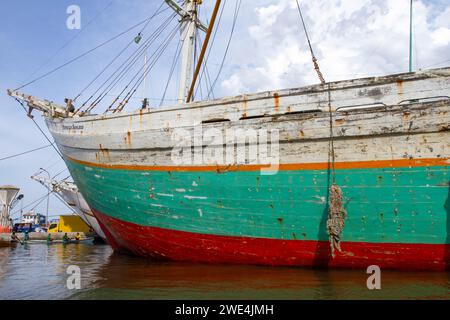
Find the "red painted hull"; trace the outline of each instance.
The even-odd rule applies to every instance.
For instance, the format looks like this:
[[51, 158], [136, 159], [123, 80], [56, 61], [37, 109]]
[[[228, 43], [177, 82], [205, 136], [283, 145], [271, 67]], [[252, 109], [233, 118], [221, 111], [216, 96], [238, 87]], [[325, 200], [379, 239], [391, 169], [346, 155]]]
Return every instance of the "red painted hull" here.
[[142, 226], [112, 218], [94, 210], [96, 216], [110, 243], [114, 249], [129, 251], [140, 256], [166, 260], [208, 263], [248, 264], [278, 266], [302, 266], [332, 268], [360, 268], [364, 269], [371, 265], [377, 265], [382, 268], [404, 270], [448, 270], [450, 265], [449, 260], [450, 245], [382, 243], [342, 242], [342, 253], [338, 253], [332, 259], [329, 243], [325, 241], [287, 240], [209, 235]]

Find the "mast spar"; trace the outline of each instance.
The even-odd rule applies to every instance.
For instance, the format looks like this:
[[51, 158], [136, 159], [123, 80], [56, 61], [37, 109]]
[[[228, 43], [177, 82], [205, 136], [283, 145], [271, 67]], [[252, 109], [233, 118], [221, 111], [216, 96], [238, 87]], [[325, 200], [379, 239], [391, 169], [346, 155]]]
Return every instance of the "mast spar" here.
[[197, 7], [202, 4], [202, 0], [185, 0], [182, 8], [173, 0], [165, 0], [168, 5], [181, 17], [180, 24], [180, 40], [182, 44], [181, 55], [181, 66], [180, 79], [178, 93], [178, 103], [186, 103], [190, 87], [192, 81], [195, 39], [197, 28], [205, 32], [209, 29], [199, 21], [197, 14]]

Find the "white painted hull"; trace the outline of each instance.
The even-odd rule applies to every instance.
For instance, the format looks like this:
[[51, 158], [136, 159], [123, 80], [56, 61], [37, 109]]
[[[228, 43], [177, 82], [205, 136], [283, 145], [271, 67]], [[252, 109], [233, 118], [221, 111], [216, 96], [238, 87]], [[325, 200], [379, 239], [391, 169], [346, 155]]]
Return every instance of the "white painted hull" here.
[[97, 220], [93, 214], [87, 203], [81, 194], [77, 190], [73, 190], [60, 188], [57, 192], [67, 203], [73, 210], [87, 225], [91, 226], [94, 230], [102, 239], [106, 241], [106, 237]]
[[[56, 118], [48, 119], [47, 123], [50, 131], [64, 156], [75, 160], [106, 165], [175, 166], [172, 152], [176, 144], [173, 138], [176, 129], [186, 130], [194, 139], [203, 133], [193, 129], [200, 125], [205, 129], [219, 130], [225, 135], [227, 129], [235, 130], [262, 129], [279, 131], [280, 151], [280, 164], [329, 162], [330, 132], [328, 106], [330, 101], [333, 114], [333, 135], [336, 139], [336, 162], [403, 159], [409, 156], [421, 158], [431, 158], [448, 155], [448, 133], [441, 129], [449, 123], [448, 99], [435, 104], [401, 103], [406, 100], [440, 96], [450, 96], [450, 68], [412, 74], [346, 81], [322, 85], [242, 96], [161, 109], [142, 110], [134, 112], [60, 119]], [[260, 164], [257, 160], [240, 163], [236, 160], [224, 163], [200, 159], [195, 165], [221, 165]], [[424, 138], [432, 145], [430, 149], [422, 142]], [[359, 110], [353, 106], [362, 106]]]

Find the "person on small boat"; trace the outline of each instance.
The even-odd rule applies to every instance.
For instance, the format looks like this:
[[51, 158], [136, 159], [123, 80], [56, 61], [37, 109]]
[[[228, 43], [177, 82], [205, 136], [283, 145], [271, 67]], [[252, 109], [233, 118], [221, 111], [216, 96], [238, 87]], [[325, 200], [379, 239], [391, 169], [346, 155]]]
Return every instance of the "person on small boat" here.
[[29, 232], [27, 229], [24, 233], [24, 241], [28, 241], [29, 239]]
[[63, 243], [68, 243], [70, 240], [66, 232], [62, 238]]
[[75, 241], [80, 241], [81, 239], [80, 233], [77, 233], [75, 237]]
[[17, 235], [16, 234], [14, 230], [11, 234], [11, 240], [10, 238], [11, 243], [15, 243], [17, 242], [21, 243], [21, 241]]
[[46, 240], [49, 245], [53, 240], [53, 238], [52, 238], [50, 233], [48, 233]]

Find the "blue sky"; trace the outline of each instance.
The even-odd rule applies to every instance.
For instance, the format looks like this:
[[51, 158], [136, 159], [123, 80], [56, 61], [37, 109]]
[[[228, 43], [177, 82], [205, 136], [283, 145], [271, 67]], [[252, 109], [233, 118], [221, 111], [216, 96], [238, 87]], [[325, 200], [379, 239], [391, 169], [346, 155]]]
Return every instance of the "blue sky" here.
[[[116, 0], [102, 13], [111, 0], [3, 0], [0, 18], [0, 158], [48, 144], [16, 102], [6, 95], [6, 88], [15, 88], [26, 80], [65, 43], [81, 32], [72, 42], [34, 76], [42, 74], [119, 33], [128, 27], [150, 16], [162, 2], [154, 0]], [[334, 80], [407, 71], [408, 62], [409, 0], [375, 0], [371, 1], [347, 0], [301, 1], [314, 48], [326, 80]], [[215, 90], [216, 96], [234, 95], [239, 93], [299, 86], [318, 82], [311, 64], [303, 32], [300, 28], [294, 0], [244, 0], [229, 53]], [[434, 1], [415, 0], [414, 68], [441, 67], [450, 65], [450, 3], [444, 0]], [[136, 29], [77, 62], [42, 80], [23, 89], [27, 93], [62, 103], [64, 97], [74, 97], [113, 57], [137, 33]], [[24, 205], [45, 194], [45, 189], [28, 177], [44, 166], [53, 176], [66, 168], [51, 147], [37, 152], [9, 160], [0, 161], [0, 184], [13, 184], [21, 187], [25, 196]], [[236, 0], [227, 0], [219, 31], [207, 66], [213, 79], [217, 73], [229, 35]], [[157, 106], [165, 84], [176, 45], [174, 40], [160, 63], [150, 74], [146, 96], [151, 98], [151, 104]], [[81, 31], [66, 28], [67, 7], [74, 4], [81, 7]], [[51, 202], [51, 214], [58, 215], [69, 211], [53, 196]], [[213, 1], [205, 0], [200, 17], [206, 21], [211, 14]], [[172, 80], [166, 104], [172, 103], [176, 95], [176, 82]], [[168, 15], [168, 11], [150, 23], [144, 37]], [[35, 119], [46, 130], [40, 116], [36, 114]], [[37, 209], [41, 212], [45, 212], [45, 200]], [[130, 107], [140, 107], [138, 98]], [[91, 24], [85, 25], [96, 15], [100, 15]], [[145, 95], [142, 88], [137, 93], [138, 97]], [[58, 177], [62, 178], [68, 175], [67, 170]]]

